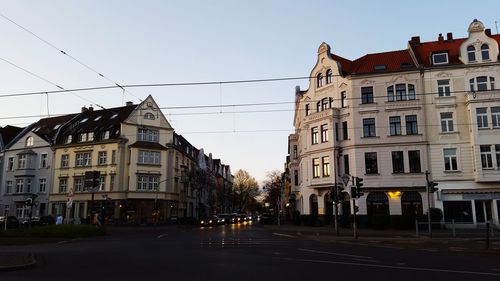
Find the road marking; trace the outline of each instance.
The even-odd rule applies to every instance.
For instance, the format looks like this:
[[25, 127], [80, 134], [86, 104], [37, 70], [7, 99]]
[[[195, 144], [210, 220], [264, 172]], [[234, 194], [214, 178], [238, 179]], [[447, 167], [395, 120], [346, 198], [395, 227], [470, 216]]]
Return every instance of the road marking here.
[[473, 271], [454, 270], [446, 269], [421, 268], [417, 267], [397, 266], [374, 264], [370, 264], [350, 262], [320, 260], [300, 259], [288, 258], [275, 258], [278, 259], [290, 261], [309, 262], [315, 263], [338, 264], [345, 265], [360, 266], [380, 268], [387, 268], [405, 270], [423, 271], [432, 272], [452, 273], [463, 274], [479, 275], [496, 276], [500, 276], [500, 273], [477, 272]]
[[462, 251], [467, 250], [467, 248], [461, 247], [449, 247], [447, 248], [451, 251]]
[[160, 239], [166, 236], [168, 236], [168, 234], [160, 234], [162, 235], [158, 235], [157, 238], [158, 239]]
[[278, 236], [290, 238], [296, 238], [296, 236], [286, 234], [278, 233], [273, 233], [273, 235]]
[[315, 253], [326, 254], [331, 255], [348, 257], [362, 259], [372, 259], [372, 257], [364, 256], [353, 255], [338, 253], [333, 252], [329, 252], [314, 250], [310, 249], [298, 248], [299, 251], [301, 251]]
[[68, 241], [65, 240], [57, 242], [57, 244], [61, 244], [68, 243]]

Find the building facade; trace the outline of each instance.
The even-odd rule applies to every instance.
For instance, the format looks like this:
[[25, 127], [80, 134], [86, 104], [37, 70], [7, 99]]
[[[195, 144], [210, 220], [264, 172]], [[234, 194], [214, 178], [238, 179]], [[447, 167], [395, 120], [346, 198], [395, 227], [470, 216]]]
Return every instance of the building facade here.
[[[495, 129], [500, 123], [496, 120], [499, 100], [494, 85], [498, 75], [498, 43], [500, 36], [493, 35], [478, 21], [474, 21], [469, 28], [469, 38], [454, 39], [450, 33], [445, 40], [441, 34], [436, 42], [421, 42], [417, 36], [410, 41], [407, 49], [367, 55], [352, 61], [331, 53], [330, 46], [324, 42], [318, 49], [318, 59], [310, 74], [309, 88], [305, 90], [296, 89], [296, 97], [294, 123], [295, 133], [289, 136], [289, 174], [297, 211], [329, 223], [335, 210], [332, 201], [338, 201], [337, 210], [341, 223], [347, 223], [356, 203], [360, 223], [373, 226], [392, 225], [400, 223], [413, 224], [431, 205], [444, 210], [444, 223], [453, 221], [473, 225], [490, 220], [498, 224], [498, 186], [500, 179], [497, 157], [500, 153], [500, 147], [495, 141], [500, 135]], [[348, 188], [352, 183], [352, 177], [364, 178], [364, 195], [353, 202]], [[440, 190], [427, 200], [426, 186], [430, 180], [437, 182]], [[464, 212], [468, 214], [466, 219], [458, 219], [458, 215]]]

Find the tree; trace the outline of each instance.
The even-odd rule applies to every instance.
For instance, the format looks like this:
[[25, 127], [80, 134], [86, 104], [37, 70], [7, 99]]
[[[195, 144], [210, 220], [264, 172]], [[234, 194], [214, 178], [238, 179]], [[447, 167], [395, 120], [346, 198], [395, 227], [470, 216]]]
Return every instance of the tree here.
[[278, 203], [281, 195], [282, 189], [282, 179], [281, 172], [277, 170], [267, 172], [266, 179], [263, 183], [263, 188], [265, 191], [265, 196], [264, 201], [265, 203], [269, 203], [269, 205], [275, 207]]
[[260, 195], [258, 184], [254, 177], [253, 177], [246, 171], [241, 169], [236, 172], [234, 176], [233, 189], [233, 211], [253, 211], [250, 209], [252, 205], [253, 206], [256, 199], [255, 198]]

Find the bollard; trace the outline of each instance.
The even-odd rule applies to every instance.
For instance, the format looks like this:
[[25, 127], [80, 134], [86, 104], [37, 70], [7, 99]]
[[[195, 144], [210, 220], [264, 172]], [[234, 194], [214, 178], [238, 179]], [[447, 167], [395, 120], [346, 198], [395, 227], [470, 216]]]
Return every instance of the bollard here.
[[419, 237], [419, 233], [418, 220], [415, 220], [415, 232], [417, 239]]
[[452, 228], [453, 238], [456, 238], [456, 232], [455, 225], [455, 221], [456, 220], [452, 219]]

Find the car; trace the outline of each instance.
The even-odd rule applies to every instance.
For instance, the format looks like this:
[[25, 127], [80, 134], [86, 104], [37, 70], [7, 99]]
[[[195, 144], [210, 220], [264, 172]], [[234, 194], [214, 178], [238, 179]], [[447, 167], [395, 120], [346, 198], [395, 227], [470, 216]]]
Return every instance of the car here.
[[[19, 228], [19, 226], [20, 224], [18, 219], [14, 216], [6, 216], [8, 217], [3, 216], [5, 217], [0, 217], [0, 226], [2, 230], [5, 226], [8, 229], [12, 229]], [[7, 222], [6, 226], [5, 223], [5, 222]]]
[[217, 225], [218, 221], [218, 220], [217, 216], [213, 215], [205, 219], [203, 219], [200, 221], [200, 225], [203, 226], [210, 226]]

